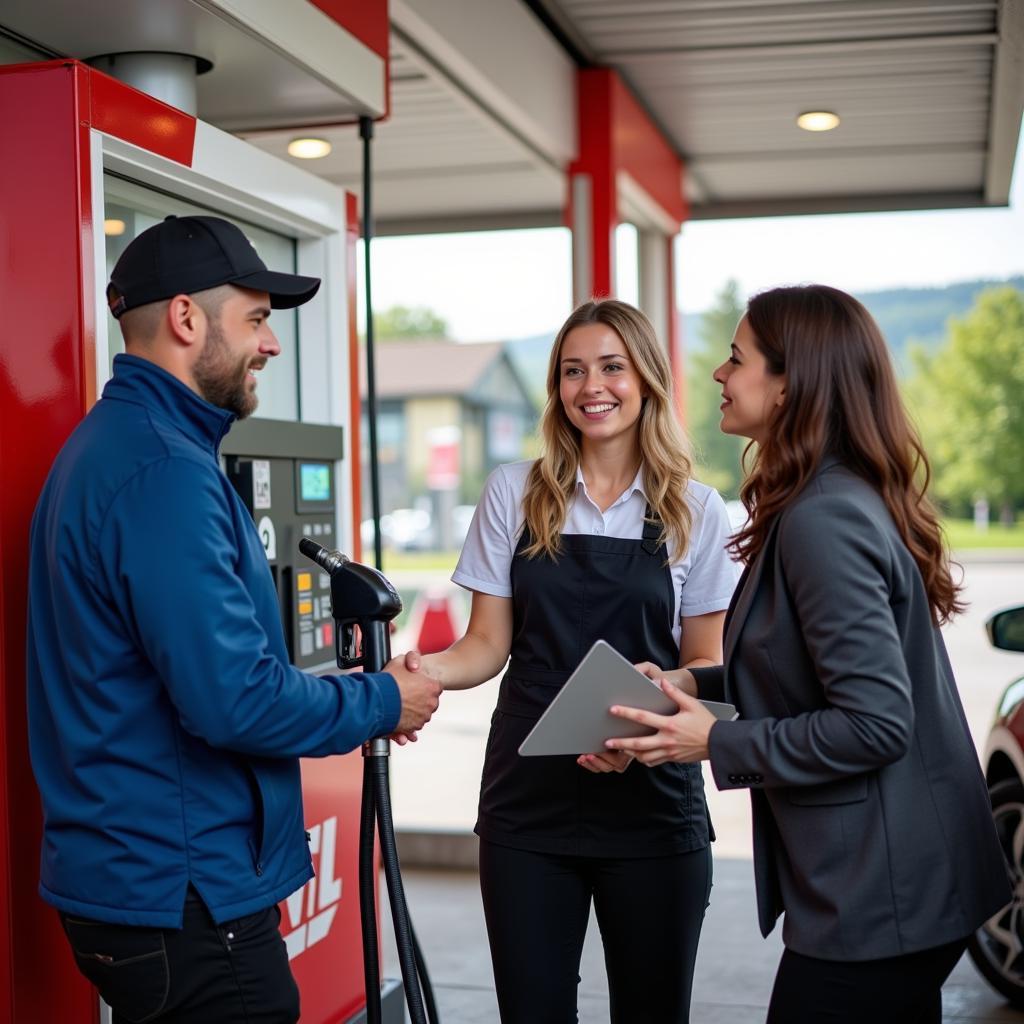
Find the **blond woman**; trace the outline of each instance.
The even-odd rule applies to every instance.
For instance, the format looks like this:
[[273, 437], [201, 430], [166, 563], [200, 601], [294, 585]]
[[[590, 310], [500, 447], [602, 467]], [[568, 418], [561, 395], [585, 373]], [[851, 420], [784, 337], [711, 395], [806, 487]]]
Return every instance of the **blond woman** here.
[[730, 527], [718, 493], [692, 479], [688, 445], [673, 414], [671, 377], [666, 355], [645, 315], [625, 303], [609, 299], [581, 305], [556, 336], [550, 359], [541, 458], [497, 467], [486, 484], [453, 580], [473, 592], [471, 617], [465, 635], [443, 653], [423, 657], [423, 666], [448, 689], [465, 689], [496, 677], [512, 655], [499, 692], [487, 746], [478, 815], [481, 885], [501, 1017], [505, 1024], [569, 1024], [576, 1021], [581, 951], [592, 903], [603, 938], [613, 1022], [686, 1022], [696, 946], [711, 886], [710, 829], [699, 768], [672, 764], [650, 770], [618, 754], [520, 758], [517, 748], [592, 643], [603, 638], [630, 660], [695, 667], [720, 664], [723, 620], [737, 576], [725, 549]]

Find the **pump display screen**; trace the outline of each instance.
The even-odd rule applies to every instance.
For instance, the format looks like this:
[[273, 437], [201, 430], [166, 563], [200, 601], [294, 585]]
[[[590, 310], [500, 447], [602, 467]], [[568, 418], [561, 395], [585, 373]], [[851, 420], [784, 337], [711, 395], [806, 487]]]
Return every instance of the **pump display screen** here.
[[300, 463], [300, 494], [302, 502], [325, 502], [331, 499], [330, 465], [322, 463]]

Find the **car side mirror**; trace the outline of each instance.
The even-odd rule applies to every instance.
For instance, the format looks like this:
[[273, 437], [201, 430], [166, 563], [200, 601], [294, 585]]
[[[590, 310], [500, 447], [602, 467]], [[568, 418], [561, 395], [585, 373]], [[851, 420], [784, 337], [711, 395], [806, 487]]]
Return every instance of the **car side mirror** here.
[[1009, 651], [1024, 652], [1024, 607], [1016, 607], [999, 612], [990, 617], [986, 624], [989, 640], [994, 647]]

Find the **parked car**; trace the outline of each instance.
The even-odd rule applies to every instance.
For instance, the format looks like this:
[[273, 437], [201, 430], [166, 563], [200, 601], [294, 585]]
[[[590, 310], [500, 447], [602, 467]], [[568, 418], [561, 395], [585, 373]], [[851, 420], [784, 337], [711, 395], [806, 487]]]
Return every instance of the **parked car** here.
[[[380, 525], [383, 546], [402, 551], [428, 550], [435, 546], [434, 531], [430, 512], [420, 508], [398, 508], [381, 516]], [[364, 548], [370, 548], [373, 544], [374, 532], [373, 519], [366, 519], [361, 524], [361, 539]]]
[[[984, 763], [996, 828], [1002, 846], [1013, 891], [1011, 902], [972, 935], [968, 948], [971, 958], [985, 979], [1016, 1008], [1024, 1009], [1024, 679], [1023, 675], [1010, 684], [1003, 694], [986, 744]], [[1001, 650], [1024, 652], [1024, 607], [1017, 607], [994, 614], [986, 624], [990, 642]]]

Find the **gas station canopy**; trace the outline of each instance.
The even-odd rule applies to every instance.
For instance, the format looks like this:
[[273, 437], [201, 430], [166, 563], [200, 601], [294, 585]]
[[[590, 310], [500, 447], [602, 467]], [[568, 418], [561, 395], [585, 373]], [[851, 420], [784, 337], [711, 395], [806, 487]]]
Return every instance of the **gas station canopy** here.
[[[916, 0], [801, 0], [785, 3], [748, 0], [672, 3], [593, 0], [549, 0], [544, 4], [587, 59], [617, 68], [687, 162], [687, 188], [694, 218], [922, 207], [1005, 205], [1024, 98], [1024, 10], [1019, 2]], [[797, 128], [796, 115], [809, 110], [835, 112], [841, 120], [837, 130], [818, 134]]]
[[[376, 129], [374, 164], [376, 220], [379, 234], [564, 224], [568, 167], [576, 154], [579, 134], [576, 71], [588, 67], [612, 67], [684, 163], [684, 192], [693, 218], [1006, 205], [1024, 103], [1024, 3], [1016, 0], [447, 0], [390, 0], [387, 62], [347, 45], [345, 32], [322, 12], [339, 5], [298, 0], [108, 0], [100, 19], [92, 6], [68, 0], [5, 0], [0, 29], [41, 55], [92, 58], [102, 53], [155, 50], [195, 54], [213, 66], [198, 79], [198, 116], [355, 192], [360, 187], [360, 149], [353, 119], [358, 114], [387, 115]], [[287, 156], [287, 146], [300, 129], [332, 143], [330, 156], [310, 162]], [[810, 133], [796, 126], [799, 113], [827, 110], [840, 118], [836, 130]], [[385, 62], [390, 75], [390, 107], [383, 82]]]

